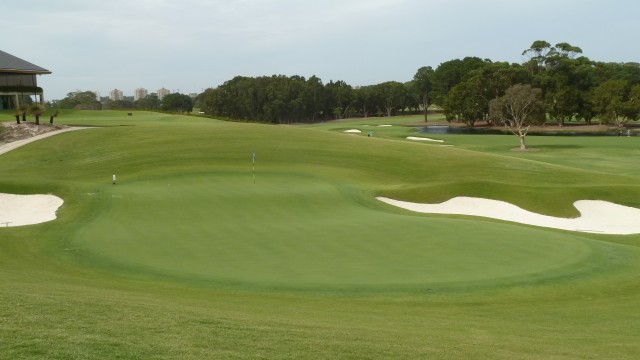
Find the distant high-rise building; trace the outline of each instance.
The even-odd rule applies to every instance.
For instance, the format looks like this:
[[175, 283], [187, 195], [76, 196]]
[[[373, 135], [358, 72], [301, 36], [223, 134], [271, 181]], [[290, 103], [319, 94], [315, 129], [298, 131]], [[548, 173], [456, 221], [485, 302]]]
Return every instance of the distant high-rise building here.
[[138, 88], [134, 90], [134, 101], [136, 101], [144, 98], [148, 95], [148, 91], [146, 89], [142, 88]]
[[165, 96], [170, 94], [170, 90], [167, 89], [163, 87], [157, 91], [157, 95], [159, 100], [162, 100]]
[[109, 93], [109, 99], [113, 101], [123, 100], [123, 93], [121, 90], [115, 89]]

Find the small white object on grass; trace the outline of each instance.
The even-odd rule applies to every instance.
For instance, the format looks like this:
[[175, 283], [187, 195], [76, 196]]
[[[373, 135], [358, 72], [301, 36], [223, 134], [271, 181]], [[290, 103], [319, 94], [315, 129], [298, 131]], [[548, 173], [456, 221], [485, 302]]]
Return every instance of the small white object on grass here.
[[445, 141], [443, 140], [438, 140], [429, 138], [421, 137], [410, 136], [406, 138], [410, 140], [421, 141], [427, 141], [443, 143]]

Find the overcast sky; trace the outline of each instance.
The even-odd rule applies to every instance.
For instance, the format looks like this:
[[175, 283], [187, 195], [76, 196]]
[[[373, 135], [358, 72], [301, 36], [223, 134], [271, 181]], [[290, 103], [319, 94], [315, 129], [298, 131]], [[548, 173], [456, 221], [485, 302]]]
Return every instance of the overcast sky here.
[[131, 97], [135, 88], [142, 87], [154, 92], [163, 87], [184, 93], [199, 92], [208, 87], [215, 87], [237, 75], [256, 76], [279, 74], [309, 76], [316, 75], [326, 83], [330, 80], [343, 80], [352, 85], [368, 85], [392, 80], [404, 82], [410, 80], [418, 68], [429, 65], [435, 69], [442, 62], [467, 56], [475, 56], [496, 61], [522, 62], [521, 53], [536, 40], [545, 40], [552, 44], [564, 42], [581, 47], [585, 56], [597, 61], [640, 62], [639, 27], [640, 1], [633, 0], [364, 0], [76, 0], [19, 0], [2, 8], [2, 50], [52, 71], [51, 75], [39, 76], [39, 85], [45, 89], [45, 99], [61, 99], [74, 90], [99, 91], [103, 97], [116, 87]]

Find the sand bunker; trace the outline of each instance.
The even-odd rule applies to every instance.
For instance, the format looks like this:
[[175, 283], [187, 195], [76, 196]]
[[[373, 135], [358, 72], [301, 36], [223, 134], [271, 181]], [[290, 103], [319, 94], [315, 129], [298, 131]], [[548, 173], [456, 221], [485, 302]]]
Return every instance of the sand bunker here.
[[56, 210], [64, 203], [61, 198], [51, 195], [17, 195], [0, 193], [0, 227], [8, 227], [30, 225], [50, 221], [56, 219]]
[[[17, 195], [0, 193], [0, 228], [29, 225], [50, 221], [56, 219], [56, 212], [63, 203], [61, 198], [51, 195]], [[20, 132], [19, 136], [16, 136], [15, 141], [4, 144], [0, 144], [0, 155], [8, 152], [35, 141], [64, 132], [85, 129], [80, 127], [51, 127], [23, 124], [15, 126], [12, 124], [3, 123], [2, 125], [8, 128], [13, 126], [20, 130], [26, 130]]]
[[361, 133], [361, 131], [357, 129], [351, 129], [343, 131], [345, 133]]
[[533, 213], [506, 202], [488, 199], [465, 197], [456, 197], [440, 204], [423, 204], [400, 201], [382, 197], [377, 197], [380, 201], [412, 211], [424, 213], [465, 215], [485, 217], [537, 226], [581, 232], [624, 235], [640, 233], [640, 209], [620, 205], [606, 201], [594, 200], [583, 200], [577, 201], [573, 204], [582, 216], [575, 218], [560, 218]]
[[410, 140], [421, 141], [426, 141], [443, 143], [445, 141], [443, 140], [438, 140], [429, 138], [419, 137], [410, 136], [406, 138]]

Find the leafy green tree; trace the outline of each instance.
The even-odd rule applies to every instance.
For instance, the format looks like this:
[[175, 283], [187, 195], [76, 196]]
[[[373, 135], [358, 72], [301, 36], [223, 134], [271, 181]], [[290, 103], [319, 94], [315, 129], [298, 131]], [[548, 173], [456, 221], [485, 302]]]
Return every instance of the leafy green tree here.
[[594, 117], [596, 116], [596, 112], [590, 99], [592, 89], [598, 85], [601, 80], [600, 79], [597, 63], [594, 62], [585, 57], [580, 57], [575, 60], [571, 84], [573, 88], [580, 92], [577, 98], [577, 107], [576, 118], [585, 120], [587, 124], [591, 124]]
[[76, 92], [68, 93], [66, 97], [58, 102], [57, 106], [62, 109], [68, 109], [91, 110], [100, 110], [102, 106], [100, 102], [96, 100], [96, 94], [90, 91], [85, 91], [83, 92]]
[[429, 66], [426, 66], [419, 68], [413, 78], [412, 89], [420, 100], [424, 113], [424, 119], [426, 123], [428, 120], [428, 108], [430, 104], [432, 87], [431, 77], [433, 76], [434, 70]]
[[477, 77], [479, 76], [483, 78], [483, 84], [485, 91], [485, 97], [487, 102], [492, 99], [504, 95], [507, 89], [512, 86], [519, 83], [531, 83], [531, 76], [525, 68], [518, 64], [510, 64], [506, 62], [494, 62], [473, 71], [470, 75], [470, 77]]
[[579, 107], [585, 103], [583, 97], [586, 95], [582, 88], [578, 70], [580, 66], [584, 62], [586, 58], [574, 59], [582, 51], [579, 47], [573, 46], [568, 43], [560, 43], [552, 47], [546, 55], [544, 61], [544, 68], [535, 75], [533, 80], [534, 85], [542, 89], [547, 113], [557, 122], [559, 126], [563, 126], [566, 121], [571, 121], [573, 117], [583, 112]]
[[376, 98], [377, 94], [375, 90], [375, 86], [364, 86], [355, 90], [356, 98], [356, 105], [358, 108], [360, 113], [366, 118], [371, 114], [378, 111], [377, 105], [381, 102]]
[[470, 72], [465, 80], [461, 82], [452, 88], [445, 100], [443, 106], [445, 114], [449, 121], [461, 121], [472, 127], [478, 120], [487, 120], [490, 124], [492, 119], [488, 117], [489, 107], [489, 101], [497, 97], [504, 95], [506, 89], [517, 83], [524, 83], [530, 81], [530, 76], [526, 69], [517, 64], [511, 64], [504, 62], [499, 62], [495, 63], [488, 63], [481, 67]]
[[217, 94], [219, 104], [216, 115], [220, 115], [231, 118], [248, 120], [247, 119], [261, 120], [264, 109], [264, 103], [266, 102], [267, 80], [259, 78], [255, 79], [246, 77], [237, 76], [226, 82], [217, 89], [221, 90]]
[[325, 88], [322, 82], [322, 80], [314, 75], [307, 80], [305, 84], [302, 97], [305, 110], [305, 117], [313, 121], [319, 118], [322, 114], [324, 106], [326, 102], [326, 96]]
[[162, 104], [160, 99], [158, 98], [157, 94], [149, 94], [143, 98], [138, 100], [134, 103], [135, 108], [146, 110], [156, 110], [160, 109], [161, 105]]
[[633, 85], [640, 83], [640, 64], [636, 63], [601, 63], [596, 63], [596, 67], [598, 68], [599, 84], [607, 80], [624, 80]]
[[567, 58], [572, 59], [576, 57], [577, 55], [582, 53], [582, 49], [579, 47], [570, 45], [569, 43], [563, 42], [564, 43], [559, 43], [555, 45], [554, 49], [556, 55], [562, 58]]
[[467, 58], [451, 60], [440, 64], [430, 77], [432, 87], [431, 98], [433, 103], [440, 106], [444, 105], [445, 99], [451, 89], [458, 84], [466, 79], [472, 71], [481, 68], [490, 63], [490, 60], [485, 60], [475, 57], [465, 57]]
[[470, 126], [474, 126], [477, 120], [483, 120], [488, 112], [488, 102], [485, 96], [484, 78], [477, 76], [458, 84], [450, 91], [445, 101], [444, 110], [447, 119], [452, 120], [461, 121]]
[[408, 95], [407, 90], [403, 83], [392, 81], [388, 81], [374, 86], [375, 98], [378, 102], [378, 108], [385, 112], [386, 116], [390, 117], [397, 111], [404, 108], [408, 102]]
[[626, 80], [607, 80], [593, 90], [591, 99], [602, 123], [607, 124], [614, 125], [619, 128], [623, 128], [628, 121], [637, 119], [640, 112], [640, 108], [638, 104], [640, 100], [640, 85], [635, 85], [631, 88]]
[[193, 103], [192, 99], [188, 95], [176, 93], [172, 93], [165, 96], [162, 101], [161, 109], [164, 111], [170, 111], [179, 113], [188, 112], [192, 111], [193, 107]]
[[198, 107], [206, 114], [211, 115], [221, 115], [220, 107], [221, 107], [219, 95], [220, 91], [218, 88], [207, 88], [199, 97]]
[[338, 119], [343, 117], [349, 113], [349, 109], [355, 102], [356, 96], [353, 90], [352, 86], [341, 80], [335, 82], [331, 81], [325, 85], [326, 101], [325, 109], [327, 114], [331, 114]]
[[640, 120], [640, 84], [635, 84], [637, 85], [632, 86], [630, 90], [628, 99], [627, 104], [627, 109], [626, 111], [628, 116], [633, 120]]
[[545, 119], [544, 106], [541, 89], [531, 87], [531, 85], [517, 84], [507, 89], [504, 96], [491, 100], [489, 104], [490, 112], [490, 116], [499, 122], [504, 124], [511, 132], [519, 138], [521, 150], [526, 150], [525, 138], [530, 127], [535, 124], [542, 124]]
[[547, 60], [547, 55], [553, 52], [554, 48], [547, 41], [541, 40], [535, 40], [529, 48], [523, 51], [522, 55], [528, 58], [525, 62], [525, 66], [530, 70], [532, 74], [536, 74], [544, 70]]
[[[304, 78], [299, 76], [288, 77], [281, 75], [265, 78], [259, 78], [258, 80], [265, 85], [259, 86], [263, 94], [264, 100], [262, 104], [262, 112], [259, 112], [258, 119], [262, 119], [272, 123], [288, 123], [296, 121], [304, 116], [305, 111], [304, 106], [304, 89], [306, 82]], [[243, 106], [250, 106], [251, 101], [251, 97], [244, 97], [248, 104]], [[251, 94], [255, 88], [248, 89]]]

